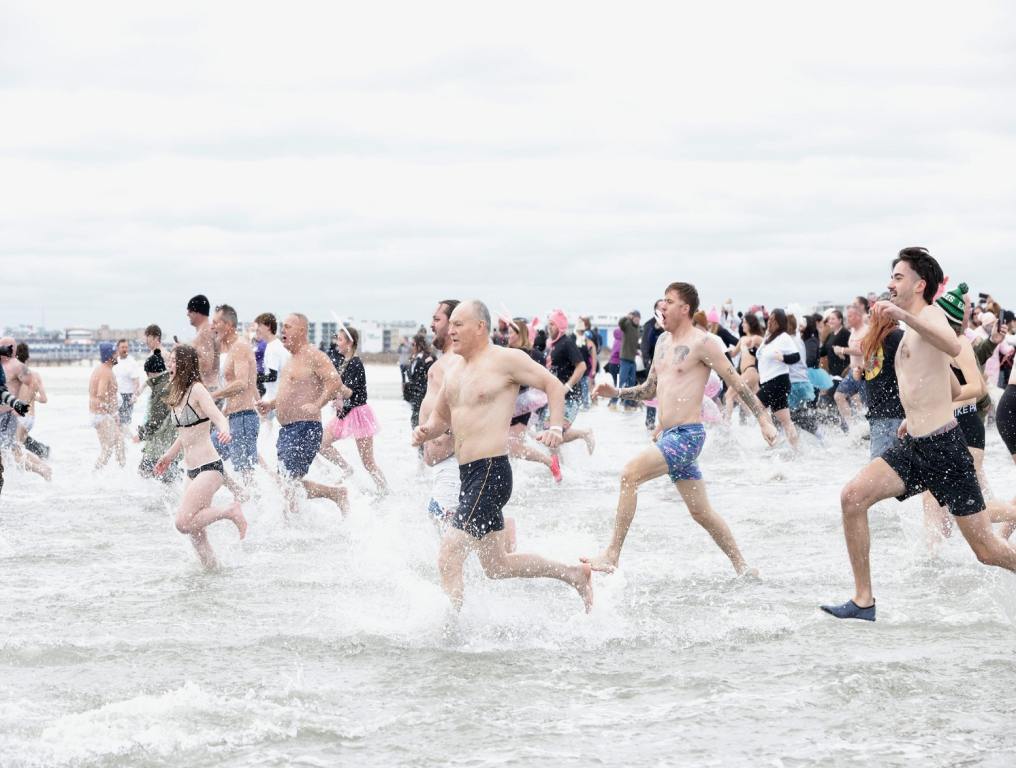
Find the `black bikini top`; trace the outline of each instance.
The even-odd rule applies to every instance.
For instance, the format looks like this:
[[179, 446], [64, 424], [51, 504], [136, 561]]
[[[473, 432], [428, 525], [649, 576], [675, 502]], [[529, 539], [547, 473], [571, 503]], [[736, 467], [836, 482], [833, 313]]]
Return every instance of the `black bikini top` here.
[[172, 410], [172, 414], [174, 425], [179, 428], [186, 428], [193, 427], [210, 420], [206, 417], [199, 417], [194, 408], [189, 404], [189, 399], [192, 387], [188, 389], [184, 406], [179, 415], [175, 409]]

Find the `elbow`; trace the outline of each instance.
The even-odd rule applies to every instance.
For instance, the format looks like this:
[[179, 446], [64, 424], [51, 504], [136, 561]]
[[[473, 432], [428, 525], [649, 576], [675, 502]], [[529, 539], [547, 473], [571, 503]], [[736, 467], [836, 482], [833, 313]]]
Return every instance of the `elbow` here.
[[958, 357], [961, 351], [961, 346], [958, 338], [954, 336], [949, 341], [946, 353], [952, 358]]

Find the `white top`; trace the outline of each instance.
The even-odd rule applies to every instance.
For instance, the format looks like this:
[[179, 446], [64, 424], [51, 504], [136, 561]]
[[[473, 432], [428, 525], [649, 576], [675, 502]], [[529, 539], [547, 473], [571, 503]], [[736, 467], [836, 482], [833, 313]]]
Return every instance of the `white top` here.
[[[263, 360], [264, 371], [267, 376], [270, 370], [275, 370], [280, 379], [282, 370], [291, 357], [290, 353], [285, 349], [280, 339], [276, 338], [266, 345]], [[277, 381], [264, 383], [266, 392], [265, 399], [272, 400], [276, 398], [278, 387], [278, 379]]]
[[133, 357], [129, 356], [125, 358], [118, 358], [113, 370], [117, 384], [118, 390], [120, 394], [134, 394], [140, 386], [142, 369], [138, 362]]
[[806, 364], [806, 356], [807, 352], [803, 341], [800, 337], [795, 335], [792, 339], [800, 356], [800, 360], [796, 363], [789, 365], [789, 373], [791, 384], [798, 383], [810, 382]]
[[778, 353], [788, 355], [798, 353], [798, 349], [792, 338], [785, 333], [781, 333], [769, 343], [764, 343], [759, 347], [756, 357], [759, 371], [760, 383], [764, 383], [777, 377], [789, 373], [790, 369], [788, 365], [774, 356]]

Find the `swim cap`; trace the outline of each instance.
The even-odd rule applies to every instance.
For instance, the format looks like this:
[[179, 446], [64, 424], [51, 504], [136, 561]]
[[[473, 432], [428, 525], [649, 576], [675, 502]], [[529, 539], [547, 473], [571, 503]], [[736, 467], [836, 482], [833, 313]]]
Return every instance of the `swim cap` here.
[[968, 292], [968, 287], [966, 283], [962, 283], [953, 290], [942, 294], [936, 301], [937, 305], [944, 310], [949, 321], [958, 325], [962, 323], [965, 309], [964, 295]]
[[166, 366], [159, 349], [156, 349], [148, 359], [147, 358], [144, 364], [144, 371], [147, 373], [161, 373], [167, 370]]
[[210, 302], [206, 296], [199, 294], [190, 299], [187, 305], [187, 310], [193, 312], [203, 315], [207, 317], [210, 313]]
[[114, 357], [115, 351], [115, 347], [113, 343], [109, 342], [104, 342], [99, 344], [99, 350], [100, 362], [103, 363], [107, 362]]
[[563, 311], [559, 309], [556, 309], [551, 311], [548, 317], [548, 321], [559, 329], [563, 333], [567, 331], [568, 325], [567, 317]]

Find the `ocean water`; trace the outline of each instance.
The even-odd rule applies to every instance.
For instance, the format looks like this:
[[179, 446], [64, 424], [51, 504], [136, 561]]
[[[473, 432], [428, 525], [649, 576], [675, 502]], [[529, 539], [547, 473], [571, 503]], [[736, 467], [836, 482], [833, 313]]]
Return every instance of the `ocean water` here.
[[[1016, 577], [979, 565], [958, 536], [931, 554], [924, 541], [918, 501], [884, 503], [872, 511], [873, 571], [880, 613], [878, 623], [837, 622], [817, 611], [819, 602], [846, 600], [853, 590], [837, 507], [840, 486], [866, 461], [868, 444], [833, 434], [824, 448], [807, 438], [800, 456], [766, 448], [753, 425], [711, 429], [701, 461], [714, 506], [726, 517], [761, 581], [737, 581], [727, 561], [694, 522], [665, 478], [646, 485], [618, 573], [595, 576], [596, 605], [588, 617], [574, 591], [549, 580], [486, 581], [475, 559], [467, 565], [466, 603], [460, 616], [450, 614], [436, 577], [437, 538], [425, 512], [430, 485], [409, 444], [409, 410], [399, 398], [397, 368], [369, 368], [371, 402], [383, 425], [376, 452], [394, 493], [377, 503], [351, 443], [340, 447], [358, 470], [350, 482], [354, 513], [344, 521], [327, 501], [307, 501], [289, 524], [282, 519], [280, 495], [269, 477], [258, 478], [259, 499], [244, 506], [251, 526], [243, 543], [227, 521], [208, 529], [223, 568], [203, 573], [187, 539], [174, 530], [175, 493], [135, 475], [139, 448], [128, 445], [128, 469], [92, 470], [98, 444], [87, 422], [87, 368], [42, 369], [52, 402], [41, 409], [35, 436], [53, 447], [54, 482], [8, 468], [0, 513], [0, 766], [556, 766], [569, 765], [708, 766], [1016, 765], [1014, 728]], [[576, 442], [564, 448], [564, 482], [556, 487], [542, 465], [518, 463], [510, 512], [518, 521], [519, 547], [569, 561], [600, 551], [609, 537], [622, 463], [648, 443], [640, 414], [613, 414], [601, 406], [579, 417], [598, 434], [594, 456]], [[1016, 469], [991, 430], [986, 464], [996, 495], [1016, 495]], [[337, 479], [337, 470], [318, 461], [311, 477]], [[270, 435], [261, 435], [265, 453], [273, 458]]]

